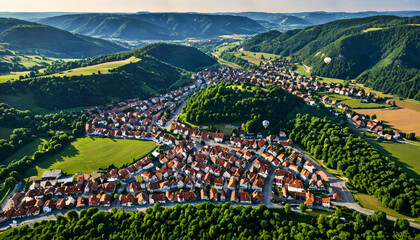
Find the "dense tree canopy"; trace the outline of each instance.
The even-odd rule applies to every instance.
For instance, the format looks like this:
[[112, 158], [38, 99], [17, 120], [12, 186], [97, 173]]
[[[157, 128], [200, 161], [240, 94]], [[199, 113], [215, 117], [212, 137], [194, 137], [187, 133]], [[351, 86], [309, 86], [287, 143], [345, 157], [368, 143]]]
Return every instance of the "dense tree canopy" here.
[[110, 212], [99, 211], [95, 208], [83, 210], [78, 214], [73, 210], [68, 212], [66, 217], [57, 214], [57, 221], [44, 221], [33, 224], [33, 229], [26, 226], [11, 230], [0, 236], [6, 239], [338, 239], [342, 240], [363, 239], [414, 239], [415, 233], [403, 222], [393, 225], [386, 221], [385, 215], [382, 211], [369, 216], [355, 212], [350, 217], [353, 221], [344, 221], [335, 213], [329, 218], [324, 215], [316, 218], [296, 213], [287, 214], [281, 209], [268, 209], [265, 205], [261, 205], [256, 208], [240, 206], [232, 208], [229, 203], [217, 206], [209, 203], [203, 203], [196, 206], [188, 204], [162, 208], [158, 203], [142, 212], [125, 212], [115, 209]]
[[189, 122], [201, 124], [206, 123], [230, 123], [238, 121], [244, 121], [247, 132], [254, 132], [263, 130], [262, 120], [270, 120], [270, 129], [280, 129], [286, 118], [294, 116], [299, 109], [305, 105], [302, 99], [287, 93], [278, 86], [269, 86], [265, 88], [245, 84], [229, 83], [221, 83], [215, 86], [211, 86], [195, 94], [187, 100], [187, 102], [182, 111], [181, 120], [183, 117]]
[[289, 123], [288, 127], [290, 134], [290, 138], [307, 149], [315, 158], [323, 160], [327, 166], [334, 169], [338, 169], [348, 178], [350, 185], [360, 191], [376, 196], [383, 205], [394, 209], [399, 212], [417, 217], [420, 215], [420, 189], [415, 180], [410, 178], [397, 167], [395, 163], [388, 158], [384, 158], [379, 152], [366, 142], [359, 137], [353, 135], [348, 127], [339, 126], [327, 120], [307, 115], [302, 116], [298, 115], [296, 119]]

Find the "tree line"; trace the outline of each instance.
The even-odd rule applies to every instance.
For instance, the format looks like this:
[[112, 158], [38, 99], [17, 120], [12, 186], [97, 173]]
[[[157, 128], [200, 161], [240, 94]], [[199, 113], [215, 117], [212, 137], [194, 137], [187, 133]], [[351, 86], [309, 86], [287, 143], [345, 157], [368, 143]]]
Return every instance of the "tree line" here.
[[380, 153], [369, 144], [360, 138], [352, 134], [350, 129], [333, 123], [330, 121], [308, 115], [297, 115], [296, 119], [289, 122], [287, 127], [290, 134], [289, 137], [302, 146], [316, 158], [322, 160], [327, 167], [340, 170], [349, 181], [350, 186], [361, 192], [376, 196], [382, 205], [396, 210], [401, 213], [416, 217], [420, 216], [420, 189], [414, 179], [410, 178], [391, 160], [387, 157], [383, 157]]
[[408, 229], [408, 220], [402, 220], [393, 225], [386, 219], [386, 215], [381, 211], [369, 216], [354, 212], [349, 216], [347, 221], [340, 219], [344, 212], [339, 209], [328, 217], [322, 214], [317, 218], [289, 211], [290, 207], [282, 209], [267, 208], [264, 204], [254, 208], [250, 206], [239, 206], [233, 207], [228, 203], [216, 205], [206, 202], [195, 206], [190, 204], [181, 205], [177, 204], [173, 207], [161, 207], [158, 202], [152, 207], [147, 208], [145, 212], [125, 212], [114, 208], [110, 212], [100, 211], [96, 208], [84, 209], [78, 213], [74, 210], [67, 212], [66, 216], [57, 215], [57, 220], [52, 220], [33, 223], [32, 228], [27, 225], [7, 231], [1, 236], [7, 239], [140, 239], [167, 239], [171, 240], [180, 239], [332, 239], [336, 240], [371, 239], [414, 239], [416, 234], [413, 229]]
[[5, 160], [22, 147], [40, 136], [52, 138], [48, 142], [41, 144], [38, 151], [32, 156], [26, 156], [21, 159], [16, 160], [6, 165], [0, 165], [0, 179], [2, 180], [8, 177], [8, 174], [13, 171], [21, 172], [26, 167], [43, 157], [54, 152], [61, 150], [64, 145], [71, 141], [73, 137], [84, 135], [84, 125], [87, 120], [87, 116], [81, 112], [62, 112], [43, 115], [35, 115], [29, 111], [22, 111], [14, 108], [4, 103], [0, 103], [0, 125], [3, 126], [15, 128], [8, 139], [0, 139], [0, 163]]

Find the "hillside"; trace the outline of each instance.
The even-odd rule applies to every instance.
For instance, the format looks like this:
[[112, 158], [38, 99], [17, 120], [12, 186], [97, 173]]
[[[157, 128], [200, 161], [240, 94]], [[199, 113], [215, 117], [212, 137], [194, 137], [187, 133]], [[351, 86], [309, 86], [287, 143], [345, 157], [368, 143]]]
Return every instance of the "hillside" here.
[[133, 62], [116, 68], [109, 72], [88, 75], [70, 76], [49, 76], [36, 78], [29, 81], [19, 80], [0, 84], [0, 92], [3, 94], [16, 94], [19, 92], [33, 92], [35, 100], [38, 106], [48, 109], [60, 109], [103, 104], [111, 102], [114, 99], [124, 99], [137, 97], [146, 98], [155, 94], [160, 90], [166, 89], [172, 84], [179, 80], [181, 76], [178, 70], [167, 64], [150, 57], [142, 56], [141, 61]]
[[113, 53], [125, 50], [125, 48], [110, 42], [101, 39], [75, 34], [52, 27], [35, 23], [9, 18], [0, 18], [0, 43], [5, 48], [21, 52], [27, 54], [38, 54], [55, 57], [71, 58], [90, 57], [102, 54], [106, 54]]
[[[244, 42], [243, 46], [245, 50], [273, 53], [285, 56], [289, 56], [298, 61], [302, 61], [312, 67], [312, 71], [317, 75], [345, 79], [350, 78], [382, 92], [394, 94], [404, 97], [420, 99], [419, 61], [416, 57], [420, 52], [420, 48], [418, 44], [420, 37], [420, 17], [404, 18], [392, 16], [379, 16], [375, 17], [336, 21], [299, 30], [294, 30], [283, 33], [276, 31], [272, 31], [258, 35]], [[322, 61], [327, 56], [333, 60], [327, 65]]]
[[205, 54], [197, 49], [193, 47], [182, 45], [171, 44], [161, 43], [147, 45], [139, 50], [142, 54], [150, 55], [159, 60], [180, 68], [185, 69], [189, 71], [196, 71], [204, 67], [210, 66], [218, 62], [215, 59]]
[[[309, 107], [299, 98], [291, 94], [287, 93], [278, 86], [270, 86], [266, 88], [257, 87], [245, 84], [227, 83], [223, 83], [215, 86], [211, 86], [198, 92], [188, 99], [182, 111], [179, 121], [185, 121], [196, 124], [234, 123], [244, 124], [244, 129], [249, 132], [277, 132], [283, 127], [286, 122], [292, 118], [298, 113], [304, 113]], [[264, 120], [270, 121], [270, 126], [266, 129], [261, 125]], [[324, 112], [318, 111], [316, 114], [323, 116]]]
[[24, 94], [28, 92], [33, 93], [34, 99], [38, 106], [48, 109], [61, 109], [102, 104], [110, 102], [115, 99], [124, 99], [136, 97], [146, 98], [154, 95], [161, 91], [167, 91], [170, 86], [179, 80], [189, 78], [182, 75], [182, 69], [193, 71], [214, 64], [215, 60], [195, 48], [181, 45], [160, 43], [148, 45], [142, 48], [120, 53], [99, 56], [78, 61], [60, 62], [54, 62], [51, 66], [47, 67], [43, 73], [31, 78], [0, 83], [0, 93], [6, 95], [14, 95], [20, 92]]
[[181, 39], [193, 37], [208, 37], [233, 34], [254, 34], [265, 30], [262, 26], [255, 21], [245, 17], [222, 15], [215, 15], [191, 13], [139, 13], [135, 14], [81, 14], [57, 16], [38, 20], [41, 23], [76, 33], [99, 37], [133, 41], [150, 40], [158, 40]]

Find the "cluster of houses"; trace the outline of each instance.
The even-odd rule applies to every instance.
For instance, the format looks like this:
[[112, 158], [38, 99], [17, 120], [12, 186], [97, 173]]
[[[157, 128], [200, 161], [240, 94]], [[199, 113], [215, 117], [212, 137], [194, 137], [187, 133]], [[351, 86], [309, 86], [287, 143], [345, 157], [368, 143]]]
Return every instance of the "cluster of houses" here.
[[180, 89], [162, 95], [158, 97], [153, 97], [146, 100], [133, 99], [100, 108], [87, 109], [86, 112], [90, 116], [90, 120], [85, 124], [85, 131], [88, 136], [126, 138], [149, 140], [153, 140], [152, 132], [156, 132], [159, 126], [163, 126], [169, 120], [165, 116], [164, 111], [168, 108], [171, 112], [184, 101], [186, 97], [199, 87], [201, 80]]
[[[335, 83], [337, 84], [330, 83], [332, 84], [328, 84], [324, 87], [326, 87], [330, 93], [333, 93], [346, 96], [351, 96], [359, 98], [360, 100], [368, 102], [370, 98], [372, 102], [377, 102], [380, 100], [379, 96], [374, 93], [369, 92], [365, 92], [363, 89], [359, 90], [352, 87], [344, 87], [339, 83]], [[390, 99], [385, 102], [389, 104]]]
[[388, 140], [394, 140], [396, 141], [401, 140], [401, 136], [399, 132], [397, 131], [392, 131], [393, 134], [388, 133], [384, 132], [384, 129], [379, 120], [375, 119], [367, 119], [365, 115], [359, 114], [354, 113], [353, 115], [349, 114], [346, 115], [350, 122], [354, 125], [361, 128], [366, 128], [366, 130], [378, 136], [378, 138], [382, 138]]
[[172, 121], [170, 128], [173, 132], [175, 134], [179, 134], [183, 136], [184, 138], [189, 137], [193, 137], [207, 140], [211, 140], [217, 143], [221, 143], [224, 141], [224, 137], [225, 137], [223, 133], [216, 133], [204, 131], [202, 131], [198, 129], [191, 128], [188, 126], [179, 122], [174, 121], [173, 123]]

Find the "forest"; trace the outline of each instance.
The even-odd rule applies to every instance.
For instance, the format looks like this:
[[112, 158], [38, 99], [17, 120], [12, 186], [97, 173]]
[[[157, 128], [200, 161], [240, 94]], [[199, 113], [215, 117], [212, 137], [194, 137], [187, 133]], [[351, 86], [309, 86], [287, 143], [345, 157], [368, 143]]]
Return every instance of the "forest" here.
[[[376, 90], [406, 98], [420, 99], [420, 62], [417, 56], [420, 54], [420, 48], [418, 44], [420, 37], [420, 28], [416, 25], [420, 24], [420, 17], [403, 18], [394, 16], [375, 16], [375, 17], [341, 20], [305, 28], [300, 30], [296, 29], [283, 33], [276, 31], [272, 31], [260, 34], [244, 42], [242, 47], [246, 50], [272, 53], [292, 58], [295, 62], [303, 62], [312, 68], [312, 73], [318, 76], [345, 79], [356, 79], [356, 81]], [[323, 62], [324, 57], [329, 57], [333, 60], [327, 65]]]
[[7, 178], [11, 172], [16, 171], [21, 174], [26, 168], [40, 159], [61, 150], [64, 145], [70, 142], [73, 138], [84, 134], [84, 125], [87, 120], [87, 116], [81, 112], [69, 113], [61, 113], [42, 115], [35, 115], [28, 111], [24, 111], [18, 110], [4, 103], [0, 103], [0, 125], [15, 128], [8, 139], [0, 139], [0, 162], [6, 159], [22, 147], [40, 136], [50, 138], [47, 142], [40, 145], [35, 153], [31, 156], [26, 156], [21, 159], [14, 160], [6, 166], [0, 164], [0, 180]]
[[350, 186], [361, 192], [376, 196], [382, 205], [396, 210], [401, 213], [415, 217], [420, 216], [420, 187], [416, 184], [415, 180], [410, 178], [392, 161], [387, 157], [383, 157], [379, 152], [366, 142], [360, 138], [352, 134], [350, 128], [337, 125], [328, 120], [308, 115], [297, 115], [296, 119], [289, 122], [287, 128], [290, 134], [289, 137], [302, 146], [317, 159], [322, 159], [327, 167], [340, 170], [349, 181]]
[[124, 99], [136, 97], [147, 98], [153, 95], [158, 91], [167, 89], [171, 85], [180, 79], [181, 75], [179, 71], [170, 65], [157, 60], [151, 57], [142, 56], [142, 61], [127, 64], [112, 70], [108, 73], [100, 73], [83, 76], [56, 76], [35, 78], [28, 80], [19, 80], [0, 84], [0, 94], [13, 94], [17, 92], [25, 92], [32, 91], [38, 106], [48, 109], [62, 109], [83, 106], [99, 105], [111, 102], [115, 98], [120, 99]]
[[57, 220], [42, 221], [32, 224], [33, 228], [25, 226], [9, 230], [0, 236], [0, 239], [96, 239], [222, 239], [328, 239], [341, 240], [374, 239], [414, 239], [416, 232], [409, 228], [408, 220], [400, 220], [393, 224], [386, 219], [386, 215], [382, 212], [377, 212], [372, 215], [368, 216], [355, 212], [351, 214], [339, 209], [334, 212], [328, 217], [322, 214], [317, 218], [290, 211], [290, 206], [281, 209], [267, 208], [264, 204], [254, 208], [250, 206], [239, 206], [233, 207], [228, 203], [216, 205], [207, 202], [196, 205], [187, 204], [181, 205], [177, 204], [173, 207], [161, 207], [158, 202], [152, 207], [147, 208], [144, 212], [126, 212], [113, 208], [110, 212], [100, 211], [96, 208], [84, 209], [78, 213], [74, 210], [67, 212], [66, 216], [57, 215]]
[[317, 107], [317, 111], [313, 111], [313, 108], [304, 103], [302, 99], [285, 91], [279, 86], [269, 85], [265, 87], [256, 86], [249, 83], [224, 82], [207, 88], [196, 93], [188, 99], [182, 110], [179, 120], [199, 124], [230, 123], [239, 121], [244, 123], [244, 130], [254, 133], [257, 132], [263, 132], [264, 128], [261, 121], [268, 120], [270, 123], [269, 127], [264, 132], [268, 134], [277, 134], [284, 126], [288, 120], [293, 119], [297, 113], [310, 113], [321, 118], [327, 116], [328, 109]]
[[240, 84], [236, 83], [219, 83], [218, 85], [209, 87], [195, 94], [187, 100], [181, 114], [180, 120], [184, 119], [188, 122], [200, 124], [211, 123], [231, 123], [237, 121], [242, 121], [245, 125], [245, 130], [253, 133], [263, 130], [262, 121], [267, 120], [271, 122], [270, 129], [277, 131], [281, 128], [287, 118], [291, 118], [300, 110], [306, 106], [302, 99], [286, 92], [278, 86], [269, 86], [265, 88], [244, 83]]

